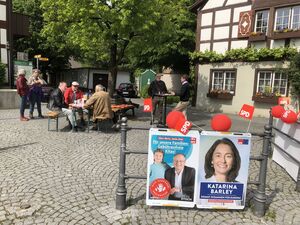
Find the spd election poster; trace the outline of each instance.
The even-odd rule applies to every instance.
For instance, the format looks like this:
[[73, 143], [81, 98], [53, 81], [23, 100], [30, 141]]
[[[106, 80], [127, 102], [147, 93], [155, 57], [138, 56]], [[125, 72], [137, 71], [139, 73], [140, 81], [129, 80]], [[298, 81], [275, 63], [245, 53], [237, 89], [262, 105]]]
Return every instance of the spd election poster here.
[[165, 206], [194, 207], [195, 203], [195, 184], [198, 176], [197, 172], [198, 162], [199, 144], [200, 136], [198, 131], [193, 130], [188, 132], [185, 136], [176, 130], [151, 128], [149, 137], [148, 158], [147, 183], [147, 194], [146, 201], [147, 205]]
[[204, 131], [201, 134], [200, 139], [201, 145], [200, 145], [198, 175], [196, 204], [198, 208], [214, 208], [237, 209], [243, 209], [245, 205], [246, 192], [247, 188], [248, 172], [251, 143], [251, 134], [247, 133], [234, 133], [226, 132]]

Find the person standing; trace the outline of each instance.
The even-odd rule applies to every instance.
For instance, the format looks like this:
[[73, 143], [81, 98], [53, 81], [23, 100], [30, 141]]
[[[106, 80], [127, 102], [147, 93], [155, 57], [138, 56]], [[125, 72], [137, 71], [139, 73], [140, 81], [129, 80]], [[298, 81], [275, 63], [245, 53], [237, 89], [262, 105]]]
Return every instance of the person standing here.
[[70, 123], [72, 127], [72, 130], [77, 131], [77, 126], [73, 111], [71, 110], [73, 109], [69, 109], [67, 104], [65, 102], [64, 98], [64, 94], [67, 88], [67, 84], [64, 82], [60, 82], [60, 83], [57, 89], [56, 89], [51, 93], [48, 105], [48, 109], [53, 111], [62, 112], [62, 114], [67, 116]]
[[[160, 95], [162, 95], [168, 93], [165, 82], [161, 80], [161, 78], [162, 74], [156, 74], [155, 80], [152, 81], [149, 87], [148, 91], [148, 95], [152, 97], [152, 101], [153, 107], [152, 115], [153, 117], [156, 113], [156, 109], [158, 112], [158, 124], [162, 124], [162, 117], [163, 105], [164, 97]], [[152, 119], [151, 123], [151, 125], [153, 121]]]
[[180, 100], [173, 110], [174, 111], [181, 111], [184, 115], [186, 120], [187, 118], [187, 108], [189, 104], [190, 92], [190, 86], [187, 80], [188, 80], [188, 76], [184, 74], [185, 75], [182, 75], [180, 79], [181, 79], [181, 84], [182, 84], [180, 92]]
[[35, 103], [37, 104], [38, 116], [38, 118], [44, 118], [44, 116], [42, 114], [41, 107], [41, 103], [43, 94], [42, 89], [42, 85], [45, 85], [46, 83], [40, 76], [40, 70], [34, 68], [32, 76], [29, 78], [28, 83], [31, 87], [29, 92], [30, 110], [29, 115], [30, 119], [34, 119], [33, 115]]
[[29, 88], [27, 84], [27, 80], [25, 77], [26, 72], [25, 71], [24, 69], [19, 69], [18, 72], [18, 77], [16, 81], [17, 91], [17, 92], [21, 98], [20, 111], [20, 120], [23, 121], [27, 121], [30, 119], [26, 117], [25, 118], [24, 114], [27, 101], [28, 94], [29, 92]]
[[[79, 88], [79, 83], [77, 81], [73, 81], [71, 85], [71, 87], [67, 88], [64, 94], [64, 97], [66, 105], [69, 106], [71, 104], [72, 104], [76, 103], [77, 100], [81, 100], [83, 97], [83, 93]], [[82, 109], [77, 109], [77, 111], [81, 119], [81, 125], [83, 125], [85, 124], [83, 116], [83, 112]]]

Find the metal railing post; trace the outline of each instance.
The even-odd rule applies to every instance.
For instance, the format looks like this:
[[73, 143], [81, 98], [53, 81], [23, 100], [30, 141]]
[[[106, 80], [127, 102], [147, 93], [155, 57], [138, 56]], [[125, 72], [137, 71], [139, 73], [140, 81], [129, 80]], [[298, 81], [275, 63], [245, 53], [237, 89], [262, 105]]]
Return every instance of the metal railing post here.
[[[265, 125], [263, 144], [262, 154], [261, 152], [262, 159], [260, 165], [259, 180], [259, 184], [257, 189], [254, 194], [254, 213], [255, 215], [260, 217], [264, 216], [266, 208], [266, 200], [267, 200], [265, 191], [266, 185], [267, 166], [269, 153], [270, 153], [270, 147], [272, 135], [272, 125], [273, 121], [274, 120], [270, 119], [269, 124]], [[271, 114], [270, 117], [272, 117]]]
[[300, 167], [299, 165], [298, 173], [297, 177], [296, 186], [295, 190], [298, 192], [300, 192]]
[[126, 150], [126, 146], [127, 126], [127, 118], [125, 117], [124, 116], [121, 120], [121, 140], [120, 153], [119, 172], [118, 186], [116, 192], [116, 209], [121, 210], [127, 209], [126, 208], [126, 197], [127, 191], [125, 181], [125, 172]]

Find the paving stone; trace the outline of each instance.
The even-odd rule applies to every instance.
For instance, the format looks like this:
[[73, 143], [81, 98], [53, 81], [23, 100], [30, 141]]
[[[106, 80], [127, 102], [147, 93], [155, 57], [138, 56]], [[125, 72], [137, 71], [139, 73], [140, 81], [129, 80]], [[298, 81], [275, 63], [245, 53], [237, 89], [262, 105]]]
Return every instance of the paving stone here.
[[[119, 168], [120, 134], [116, 133], [79, 132], [70, 134], [66, 131], [67, 121], [62, 117], [59, 122], [60, 132], [47, 132], [47, 119], [33, 120], [22, 124], [18, 118], [19, 110], [15, 110], [0, 110], [0, 172], [0, 224], [52, 224], [99, 224], [103, 225], [110, 224], [178, 224], [182, 225], [205, 224], [265, 224], [270, 225], [289, 224], [296, 225], [300, 224], [300, 195], [295, 190], [295, 183], [283, 169], [269, 159], [267, 178], [267, 199], [269, 207], [265, 217], [259, 218], [253, 215], [250, 205], [256, 186], [248, 185], [247, 208], [242, 211], [222, 211], [178, 208], [152, 207], [146, 206], [144, 197], [123, 211], [115, 210], [115, 203], [116, 188]], [[149, 132], [131, 129], [127, 134], [128, 148], [145, 150]], [[127, 173], [145, 175], [147, 166], [147, 156], [127, 156]], [[138, 199], [146, 193], [146, 182], [142, 180], [127, 180], [127, 199]], [[204, 129], [210, 130], [210, 115], [191, 108], [189, 118], [196, 124], [205, 124]], [[139, 117], [129, 119], [129, 126], [136, 127], [149, 127], [149, 116], [140, 111], [135, 114]], [[236, 116], [232, 115], [232, 130], [243, 130], [249, 124]], [[251, 127], [252, 132], [262, 132], [266, 120], [262, 118], [254, 118]], [[249, 174], [252, 180], [258, 179], [259, 163], [251, 161]], [[253, 137], [252, 154], [257, 155], [262, 147], [262, 138]], [[20, 209], [20, 205], [27, 203], [31, 206], [27, 209]], [[47, 111], [43, 105], [43, 112]]]

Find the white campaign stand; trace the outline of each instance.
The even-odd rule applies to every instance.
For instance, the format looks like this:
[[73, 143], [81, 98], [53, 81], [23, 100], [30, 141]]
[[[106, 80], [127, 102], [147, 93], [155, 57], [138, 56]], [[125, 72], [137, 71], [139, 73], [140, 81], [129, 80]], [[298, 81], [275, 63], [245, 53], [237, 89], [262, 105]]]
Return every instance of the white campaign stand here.
[[[275, 145], [277, 145], [297, 160], [300, 161], [300, 144], [297, 143], [291, 140], [283, 134], [282, 134], [274, 129], [275, 137], [274, 143], [275, 142], [273, 154], [273, 160], [285, 169], [296, 182], [299, 169], [299, 164], [293, 159], [289, 156], [283, 152]], [[299, 123], [289, 124], [283, 123], [280, 119], [276, 119], [273, 126], [290, 136], [297, 140], [300, 140], [300, 125]]]
[[[198, 191], [196, 199], [196, 204], [198, 208], [215, 209], [244, 209], [245, 204], [248, 176], [249, 163], [251, 144], [251, 134], [249, 133], [221, 132], [209, 131], [203, 131], [200, 136], [200, 142], [199, 165], [198, 170], [199, 178], [197, 188]], [[214, 167], [212, 163], [213, 158], [207, 157], [208, 162], [205, 157], [210, 155], [210, 151], [214, 153], [216, 148], [222, 140], [231, 140], [224, 143], [230, 142], [236, 147], [236, 151], [240, 158], [240, 163], [238, 163], [239, 159], [234, 159], [231, 166], [240, 164], [240, 169], [238, 171], [238, 176], [231, 182], [219, 182], [215, 180], [214, 176], [206, 178], [205, 163], [210, 167]], [[229, 164], [225, 159], [227, 165]]]
[[[177, 131], [172, 129], [165, 129], [151, 128], [149, 134], [148, 160], [147, 181], [147, 189], [146, 204], [156, 206], [164, 206], [189, 207], [191, 208], [195, 206], [195, 193], [197, 192], [195, 188], [196, 182], [198, 175], [197, 171], [198, 162], [199, 144], [200, 136], [199, 131], [194, 131], [196, 130], [189, 131], [187, 135], [184, 135]], [[164, 150], [164, 157], [163, 161], [171, 167], [174, 167], [173, 162], [173, 157], [177, 154], [184, 154], [186, 158], [185, 166], [195, 169], [195, 181], [194, 190], [193, 201], [177, 200], [169, 200], [168, 196], [162, 199], [156, 199], [150, 196], [150, 166], [154, 163], [154, 159], [153, 152], [158, 149]], [[159, 177], [156, 179], [163, 178], [165, 177]]]

